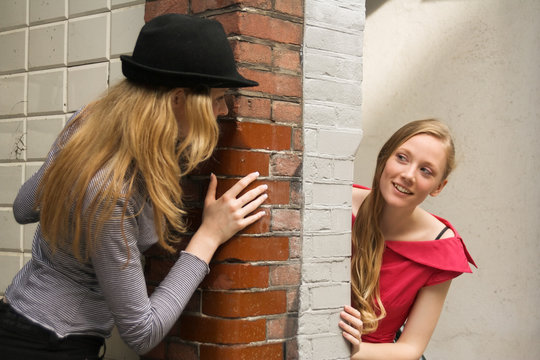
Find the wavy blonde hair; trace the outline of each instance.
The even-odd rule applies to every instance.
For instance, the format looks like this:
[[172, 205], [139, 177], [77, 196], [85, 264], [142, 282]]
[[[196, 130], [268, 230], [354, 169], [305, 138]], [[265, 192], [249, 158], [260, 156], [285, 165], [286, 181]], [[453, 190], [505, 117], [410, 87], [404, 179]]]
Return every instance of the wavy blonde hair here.
[[380, 225], [380, 221], [385, 202], [380, 191], [380, 186], [379, 182], [387, 161], [397, 148], [414, 136], [421, 134], [427, 134], [435, 137], [442, 141], [446, 149], [447, 156], [445, 170], [441, 181], [444, 181], [455, 167], [455, 146], [449, 128], [438, 120], [429, 119], [415, 121], [408, 123], [395, 132], [383, 146], [378, 155], [371, 191], [359, 208], [353, 228], [352, 241], [353, 247], [351, 277], [353, 304], [360, 311], [363, 324], [363, 334], [374, 332], [378, 326], [378, 321], [386, 317], [386, 311], [381, 301], [379, 283], [384, 247], [384, 240]]
[[37, 205], [40, 211], [40, 221], [43, 234], [53, 250], [70, 243], [72, 252], [79, 260], [88, 258], [95, 247], [104, 224], [109, 220], [118, 201], [123, 203], [121, 219], [125, 218], [128, 201], [136, 191], [153, 204], [154, 222], [159, 244], [168, 251], [174, 251], [170, 243], [178, 240], [174, 233], [184, 232], [186, 227], [183, 219], [181, 177], [212, 155], [218, 139], [218, 128], [213, 111], [209, 88], [185, 89], [185, 121], [189, 121], [189, 129], [183, 139], [179, 139], [179, 128], [171, 105], [177, 89], [162, 87], [149, 87], [125, 80], [110, 88], [102, 98], [90, 104], [67, 125], [58, 139], [59, 153], [45, 173], [39, 186]]

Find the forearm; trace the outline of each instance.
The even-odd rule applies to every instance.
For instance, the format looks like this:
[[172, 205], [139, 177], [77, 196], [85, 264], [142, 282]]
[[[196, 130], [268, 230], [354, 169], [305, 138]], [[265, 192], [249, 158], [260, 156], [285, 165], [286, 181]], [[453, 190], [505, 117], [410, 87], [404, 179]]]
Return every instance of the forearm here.
[[189, 253], [197, 257], [202, 260], [208, 264], [213, 256], [219, 245], [219, 243], [217, 240], [213, 240], [213, 234], [199, 227], [199, 230], [194, 234], [185, 250], [185, 252]]
[[[146, 353], [161, 341], [178, 319], [193, 293], [209, 270], [207, 264], [197, 257], [183, 253], [160, 284], [155, 289], [150, 297], [148, 295], [138, 244], [158, 241], [153, 227], [152, 210], [146, 207], [140, 212], [140, 205], [135, 201], [131, 201], [126, 208], [126, 215], [121, 222], [121, 211], [124, 207], [120, 200], [109, 221], [105, 225], [100, 237], [101, 241], [92, 258], [93, 266], [103, 295], [121, 336], [126, 343], [139, 354]], [[142, 239], [149, 236], [156, 239]]]
[[360, 351], [351, 356], [351, 360], [386, 360], [390, 359], [395, 360], [418, 360], [422, 355], [422, 351], [413, 345], [404, 343], [369, 343], [363, 342], [360, 347]]

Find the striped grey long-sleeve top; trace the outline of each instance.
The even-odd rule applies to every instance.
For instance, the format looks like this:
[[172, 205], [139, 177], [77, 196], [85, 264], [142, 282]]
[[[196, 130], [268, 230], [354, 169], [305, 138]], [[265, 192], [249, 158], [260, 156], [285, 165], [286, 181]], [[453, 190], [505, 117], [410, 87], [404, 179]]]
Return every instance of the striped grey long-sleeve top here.
[[[166, 277], [149, 297], [147, 292], [141, 260], [142, 253], [158, 240], [154, 226], [152, 207], [149, 203], [144, 204], [140, 213], [143, 197], [139, 194], [128, 200], [127, 211], [123, 224], [129, 255], [121, 232], [120, 219], [123, 201], [119, 201], [109, 221], [105, 224], [94, 254], [85, 262], [79, 262], [70, 252], [59, 250], [52, 254], [49, 244], [44, 240], [39, 224], [34, 237], [31, 260], [19, 271], [4, 294], [12, 307], [27, 318], [53, 331], [60, 337], [75, 334], [95, 335], [105, 337], [110, 335], [113, 325], [116, 325], [123, 340], [139, 354], [144, 354], [158, 344], [176, 322], [191, 296], [209, 270], [207, 263], [184, 251]], [[59, 147], [55, 144], [43, 166], [22, 186], [12, 207], [16, 220], [23, 224], [39, 221], [39, 213], [33, 209], [38, 185], [45, 170], [53, 160]]]

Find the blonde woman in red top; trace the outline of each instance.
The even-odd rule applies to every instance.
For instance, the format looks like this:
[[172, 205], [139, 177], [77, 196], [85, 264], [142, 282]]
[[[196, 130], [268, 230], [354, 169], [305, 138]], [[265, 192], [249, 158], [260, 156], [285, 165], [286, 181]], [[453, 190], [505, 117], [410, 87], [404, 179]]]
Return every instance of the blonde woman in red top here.
[[[453, 278], [464, 272], [471, 272], [468, 262], [474, 263], [456, 229], [446, 220], [431, 214], [421, 208], [421, 203], [429, 196], [437, 196], [444, 188], [455, 165], [455, 151], [453, 141], [448, 127], [437, 120], [421, 120], [408, 123], [391, 136], [379, 152], [372, 189], [354, 185], [352, 205], [354, 213], [352, 271], [352, 286], [353, 306], [345, 306], [339, 325], [343, 331], [343, 335], [353, 346], [351, 359], [419, 359], [426, 348], [436, 325]], [[396, 335], [404, 323], [403, 333], [396, 342]]]

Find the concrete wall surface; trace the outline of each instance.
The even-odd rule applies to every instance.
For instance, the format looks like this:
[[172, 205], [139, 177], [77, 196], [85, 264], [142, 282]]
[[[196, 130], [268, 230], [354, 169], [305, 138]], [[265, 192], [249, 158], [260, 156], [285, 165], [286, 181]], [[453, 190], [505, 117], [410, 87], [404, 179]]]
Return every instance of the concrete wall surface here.
[[454, 132], [458, 154], [458, 166], [441, 195], [428, 201], [425, 208], [450, 220], [458, 229], [479, 267], [472, 275], [466, 274], [453, 281], [442, 316], [426, 353], [427, 359], [540, 359], [540, 260], [540, 222], [540, 192], [537, 181], [540, 164], [540, 65], [540, 2], [536, 0], [478, 0], [464, 1], [410, 0], [376, 1], [368, 0], [364, 54], [364, 76], [362, 114], [364, 138], [359, 148], [355, 165], [355, 182], [370, 185], [377, 152], [391, 133], [404, 123], [416, 119], [434, 117], [447, 122]]

